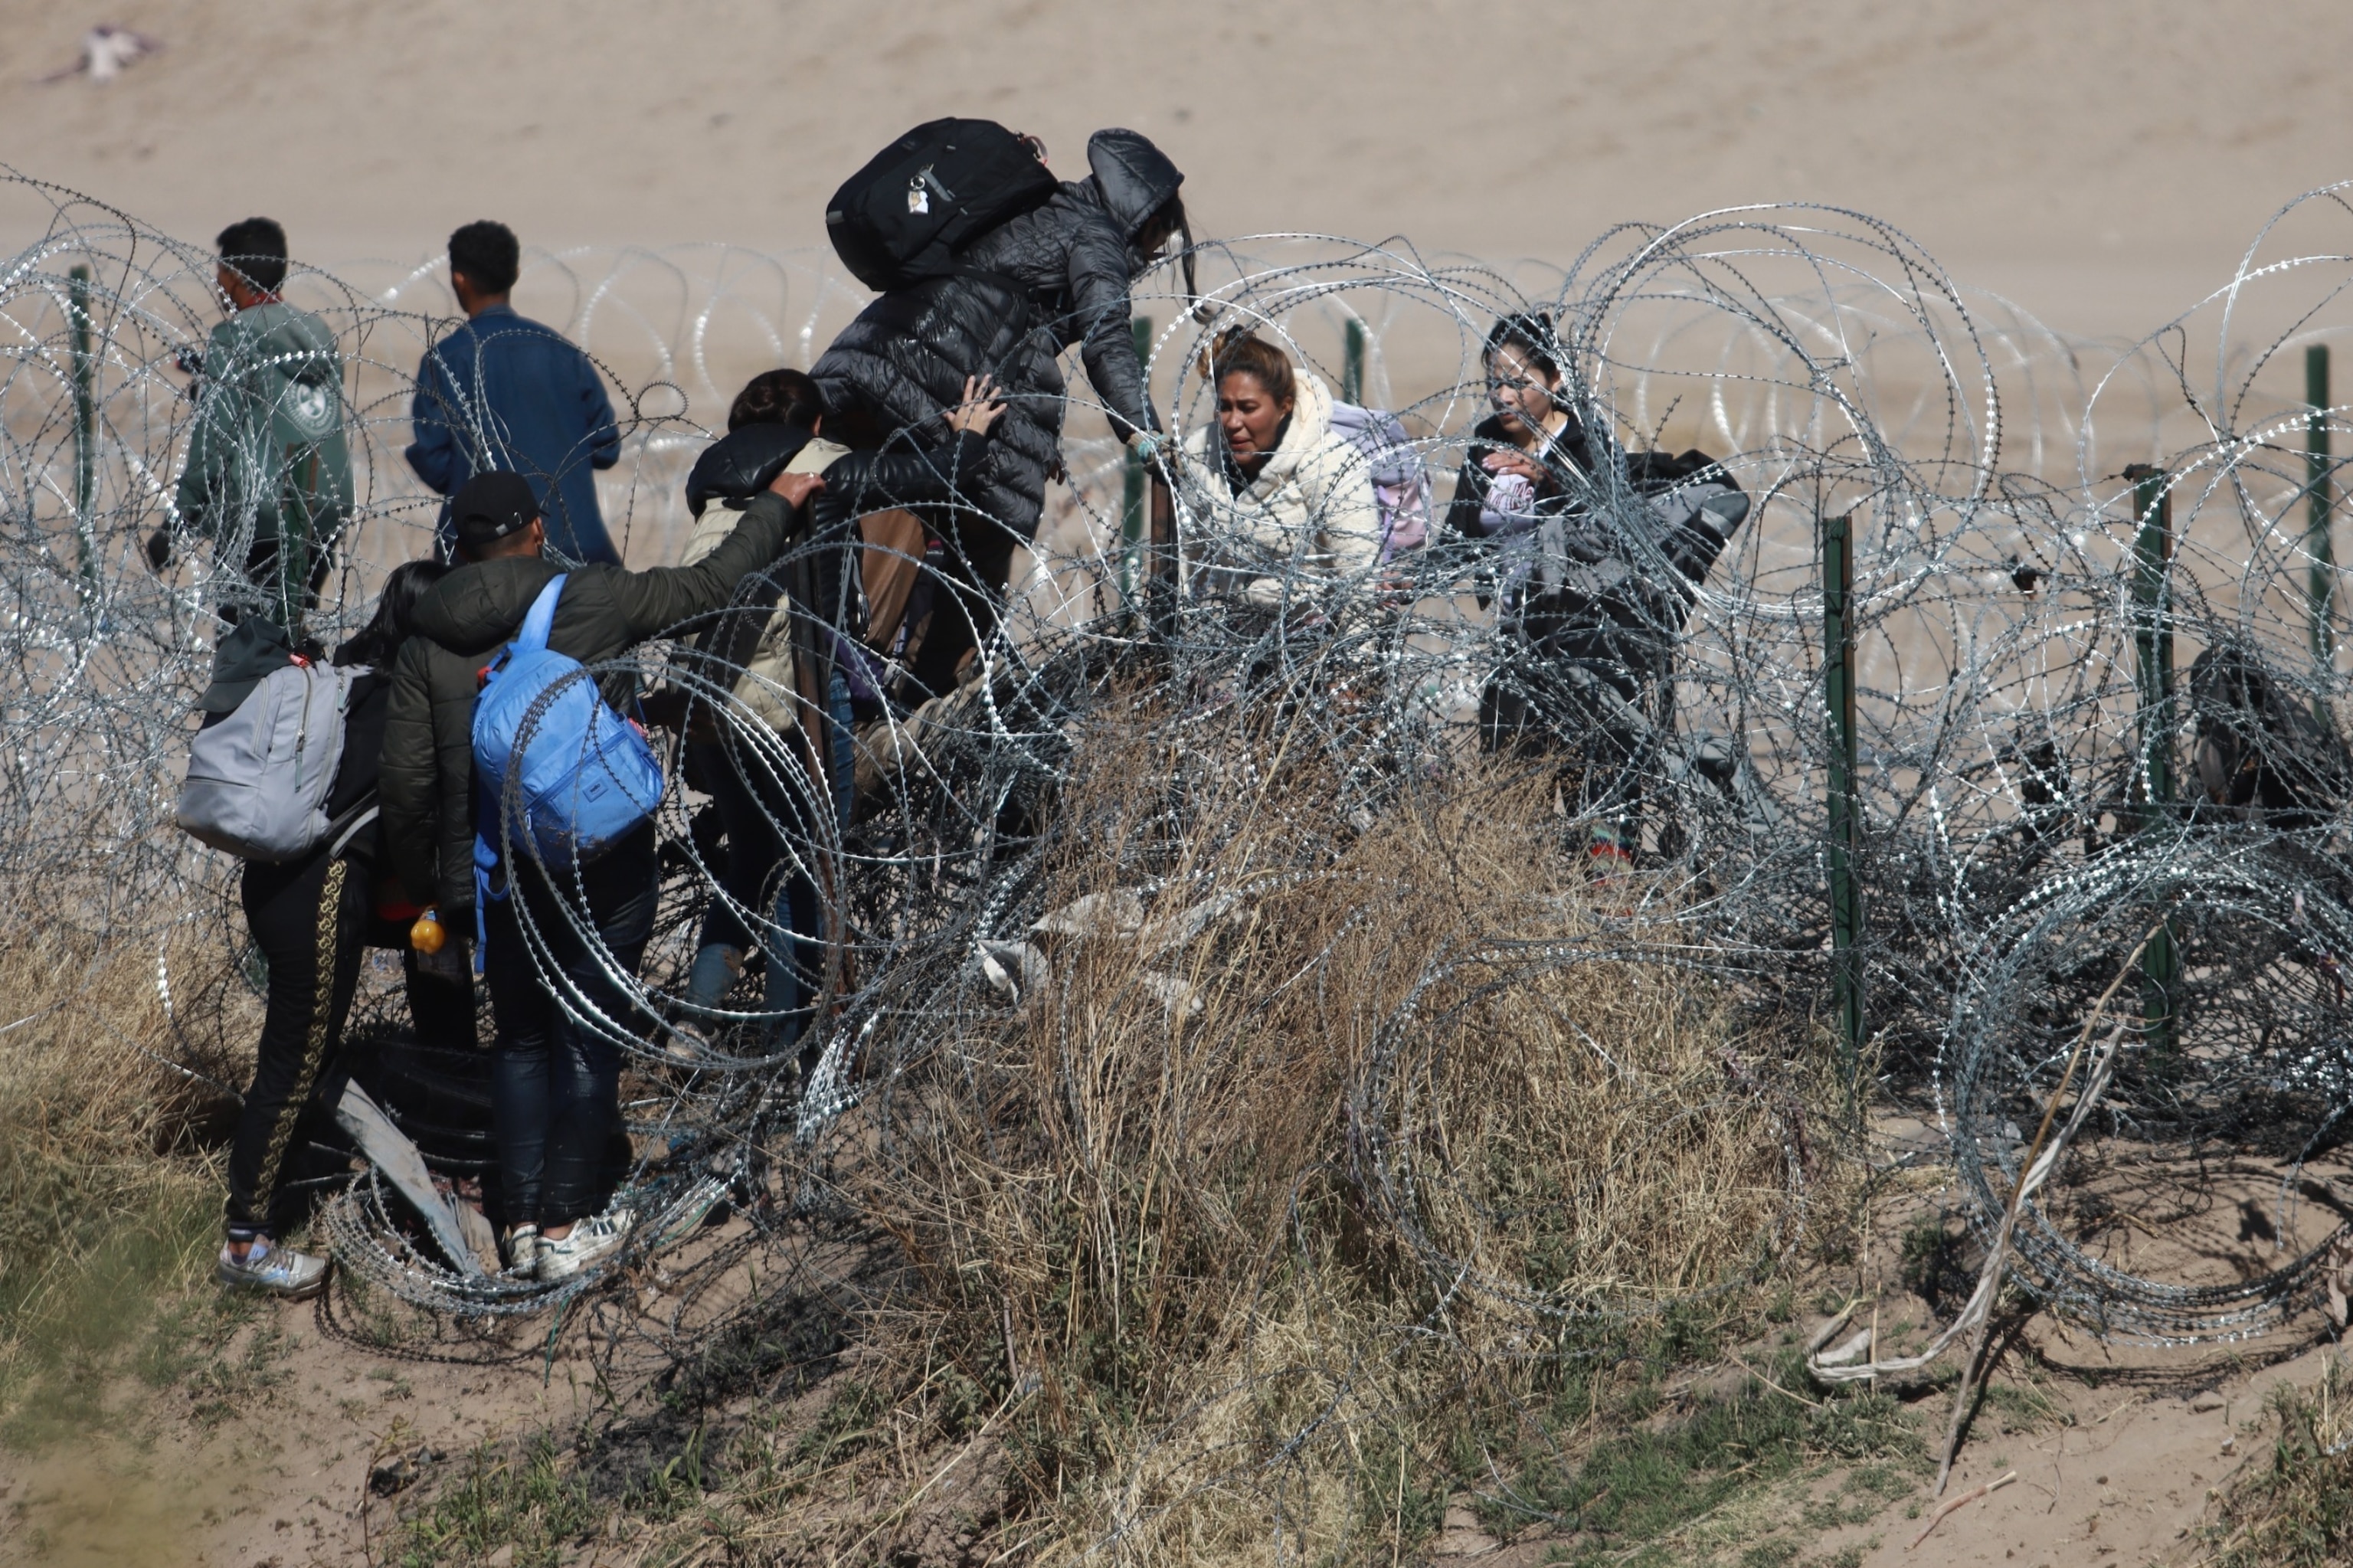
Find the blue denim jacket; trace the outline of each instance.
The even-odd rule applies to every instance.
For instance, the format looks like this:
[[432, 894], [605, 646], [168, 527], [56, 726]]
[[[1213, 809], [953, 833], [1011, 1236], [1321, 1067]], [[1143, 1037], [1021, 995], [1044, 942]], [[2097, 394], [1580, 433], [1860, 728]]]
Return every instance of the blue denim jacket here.
[[523, 473], [542, 501], [551, 548], [575, 563], [621, 564], [598, 511], [592, 471], [611, 468], [618, 460], [619, 440], [613, 408], [596, 367], [583, 352], [558, 333], [496, 304], [455, 330], [427, 352], [419, 366], [411, 409], [415, 440], [405, 454], [411, 467], [429, 488], [446, 498], [436, 527], [440, 553], [446, 560], [454, 547], [454, 531], [447, 499], [479, 471], [503, 470]]

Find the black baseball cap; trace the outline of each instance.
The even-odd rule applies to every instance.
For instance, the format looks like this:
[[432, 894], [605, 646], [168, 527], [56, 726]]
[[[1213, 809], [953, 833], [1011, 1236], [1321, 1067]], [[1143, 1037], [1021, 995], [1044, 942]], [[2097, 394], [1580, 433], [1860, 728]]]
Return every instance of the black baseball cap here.
[[543, 514], [541, 505], [528, 481], [521, 474], [502, 470], [479, 473], [460, 487], [451, 503], [452, 522], [459, 544], [470, 550], [478, 550], [522, 529]]

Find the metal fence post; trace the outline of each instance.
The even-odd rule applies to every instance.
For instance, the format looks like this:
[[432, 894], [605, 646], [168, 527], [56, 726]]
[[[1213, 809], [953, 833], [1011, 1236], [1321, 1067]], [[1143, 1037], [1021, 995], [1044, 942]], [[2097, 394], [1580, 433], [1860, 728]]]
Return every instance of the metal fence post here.
[[1856, 795], [1858, 745], [1855, 706], [1852, 524], [1851, 514], [1820, 519], [1823, 572], [1825, 701], [1830, 754], [1829, 832], [1826, 857], [1831, 917], [1833, 999], [1841, 1070], [1851, 1113], [1860, 1107], [1859, 1078], [1865, 1029], [1862, 938], [1863, 909], [1856, 866], [1860, 815]]
[[[2137, 720], [2142, 748], [2135, 788], [2141, 798], [2137, 827], [2145, 832], [2171, 823], [2175, 799], [2173, 640], [2169, 611], [2169, 571], [2174, 549], [2169, 495], [2162, 469], [2135, 464], [2124, 471], [2136, 483], [2136, 567], [2133, 585]], [[2161, 1074], [2170, 1069], [2178, 1044], [2177, 1000], [2180, 970], [2179, 950], [2168, 921], [2151, 937], [2143, 953], [2141, 982], [2144, 1023], [2153, 1068]]]
[[94, 365], [90, 304], [92, 272], [89, 266], [77, 264], [69, 270], [69, 313], [71, 339], [70, 370], [74, 399], [74, 501], [80, 569], [86, 582], [94, 588], [97, 565], [92, 517], [96, 483], [95, 417], [93, 388]]
[[2323, 343], [2308, 345], [2306, 356], [2307, 418], [2307, 524], [2308, 586], [2313, 654], [2324, 675], [2333, 664], [2334, 645], [2333, 609], [2335, 564], [2331, 529], [2331, 440], [2327, 411], [2330, 406], [2328, 346]]
[[[1147, 472], [1142, 457], [1131, 446], [1125, 456], [1121, 535], [1120, 595], [1123, 610], [1132, 610], [1137, 591], [1136, 572], [1139, 551], [1146, 524]], [[1154, 335], [1150, 318], [1140, 316], [1132, 319], [1133, 344], [1139, 366], [1147, 366]]]
[[1366, 331], [1361, 320], [1351, 315], [1345, 323], [1344, 355], [1340, 401], [1360, 406], [1363, 402], [1366, 341]]

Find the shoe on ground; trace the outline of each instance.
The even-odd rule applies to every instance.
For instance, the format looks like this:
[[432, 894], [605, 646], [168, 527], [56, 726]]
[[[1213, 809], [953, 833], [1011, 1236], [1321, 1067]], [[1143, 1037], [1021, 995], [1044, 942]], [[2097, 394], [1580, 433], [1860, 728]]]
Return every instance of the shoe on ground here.
[[679, 1066], [696, 1068], [708, 1065], [717, 1054], [705, 1026], [698, 1022], [688, 1021], [672, 1023], [669, 1029], [669, 1037], [665, 1043], [664, 1054], [670, 1062]]
[[325, 1258], [256, 1241], [241, 1260], [225, 1245], [217, 1261], [216, 1275], [221, 1285], [291, 1300], [301, 1300], [317, 1297], [326, 1287], [329, 1265]]
[[543, 1282], [556, 1282], [570, 1279], [620, 1248], [634, 1224], [635, 1215], [630, 1210], [615, 1206], [597, 1215], [577, 1220], [568, 1235], [562, 1238], [540, 1237], [537, 1277]]
[[510, 1272], [527, 1277], [535, 1277], [542, 1244], [538, 1225], [527, 1223], [511, 1227], [506, 1235], [506, 1254]]

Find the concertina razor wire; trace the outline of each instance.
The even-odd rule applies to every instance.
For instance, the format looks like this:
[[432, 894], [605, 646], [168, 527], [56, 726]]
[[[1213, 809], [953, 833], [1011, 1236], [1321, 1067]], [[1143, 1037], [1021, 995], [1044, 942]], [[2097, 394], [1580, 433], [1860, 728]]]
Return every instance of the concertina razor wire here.
[[[2215, 295], [2137, 344], [2090, 344], [1957, 285], [1902, 233], [1855, 212], [1776, 205], [1610, 230], [1566, 269], [1504, 268], [1316, 235], [1261, 235], [1199, 246], [1200, 297], [1179, 297], [1165, 265], [1136, 288], [1154, 397], [1179, 444], [1216, 422], [1198, 364], [1215, 333], [1249, 327], [1326, 386], [1395, 414], [1434, 483], [1430, 545], [1352, 575], [1328, 569], [1305, 541], [1238, 540], [1215, 493], [1180, 465], [1163, 526], [1073, 373], [1066, 480], [960, 683], [861, 736], [863, 787], [847, 812], [795, 732], [776, 729], [684, 629], [594, 671], [684, 694], [734, 767], [766, 779], [789, 875], [828, 891], [824, 930], [724, 888], [700, 790], [673, 786], [660, 806], [661, 914], [639, 969], [608, 961], [627, 1009], [566, 1003], [628, 1054], [632, 1266], [659, 1262], [670, 1296], [611, 1335], [658, 1346], [737, 1263], [821, 1270], [847, 1212], [827, 1196], [841, 1161], [891, 1161], [926, 1113], [910, 1085], [1073, 983], [1070, 946], [1107, 934], [1172, 957], [1214, 943], [1270, 892], [1333, 877], [1324, 845], [1243, 876], [1189, 870], [1190, 809], [1270, 726], [1335, 779], [1342, 822], [1374, 823], [1410, 790], [1442, 789], [1508, 710], [1537, 713], [1567, 820], [1615, 834], [1617, 908], [1580, 939], [1482, 938], [1435, 961], [1377, 1032], [1349, 1099], [1364, 1207], [1438, 1280], [1544, 1317], [1655, 1309], [1659, 1295], [1570, 1296], [1483, 1266], [1478, 1208], [1412, 1129], [1434, 1060], [1466, 1047], [1465, 1000], [1604, 959], [1703, 971], [1749, 1006], [1813, 1012], [1833, 983], [1823, 519], [1847, 518], [1852, 542], [1853, 866], [1869, 1026], [1886, 1095], [1938, 1120], [1981, 1232], [1991, 1232], [2085, 1013], [2154, 916], [2168, 918], [2168, 963], [2126, 991], [2136, 1022], [2062, 1172], [2019, 1218], [2016, 1277], [2047, 1306], [2106, 1335], [2173, 1345], [2261, 1334], [2314, 1298], [2345, 1251], [2344, 1112], [2353, 1091], [2343, 959], [2353, 953], [2344, 584], [2311, 509], [2336, 507], [2336, 460], [2312, 458], [2315, 423], [2346, 445], [2347, 415], [2294, 396], [2305, 354], [2345, 331], [2353, 217], [2336, 188], [2284, 207]], [[216, 961], [239, 930], [232, 866], [174, 830], [172, 805], [222, 608], [238, 605], [251, 524], [156, 573], [141, 546], [167, 523], [193, 406], [180, 362], [217, 320], [209, 255], [76, 194], [12, 176], [7, 199], [38, 233], [0, 277], [6, 747], [0, 818], [9, 872], [100, 948], [145, 943], [189, 1060], [217, 1059], [224, 1001], [253, 967]], [[674, 561], [687, 529], [681, 482], [743, 378], [776, 364], [807, 365], [866, 299], [821, 260], [710, 247], [532, 254], [518, 300], [583, 344], [620, 393], [623, 459], [596, 482], [632, 566]], [[391, 565], [428, 553], [436, 504], [402, 461], [416, 359], [452, 323], [428, 268], [357, 266], [290, 277], [286, 293], [336, 334], [358, 503], [328, 556], [311, 630], [328, 645], [363, 622]], [[1482, 342], [1498, 316], [1548, 312], [1567, 400], [1600, 452], [1567, 523], [1502, 553], [1468, 548], [1441, 525], [1471, 427], [1489, 411]], [[1104, 702], [1141, 682], [1176, 762], [1156, 851], [1121, 851], [1116, 889], [1081, 909], [1047, 907], [1047, 867], [1070, 848], [1053, 802]], [[455, 1270], [371, 1171], [328, 1198], [323, 1227], [343, 1263], [400, 1298], [459, 1319], [551, 1314], [619, 1270], [558, 1286]], [[394, 1061], [393, 1108], [447, 1179], [489, 1166], [482, 1057], [406, 1035], [396, 965], [370, 964], [350, 1030]], [[2219, 1161], [2274, 1213], [2281, 1260], [2253, 1279], [2132, 1271], [2122, 1221], [2198, 1209]], [[760, 947], [824, 948], [808, 1037], [789, 1040], [749, 977], [712, 1010], [685, 1000], [696, 925], [712, 900], [730, 900]], [[1677, 490], [1646, 482], [1641, 455], [1680, 446], [1715, 459], [1748, 508], [1699, 581], [1679, 568]], [[1508, 603], [1515, 573], [1581, 593], [1614, 618], [1599, 653], [1540, 654]], [[1805, 1224], [1806, 1131], [1777, 1111], [1783, 1189], [1754, 1262], [1782, 1256]], [[961, 577], [936, 529], [904, 559], [953, 616]], [[749, 1218], [716, 1244], [701, 1223], [721, 1204]], [[702, 1052], [681, 1067], [675, 1027], [693, 1015]], [[885, 647], [867, 651], [888, 687], [906, 667]]]

